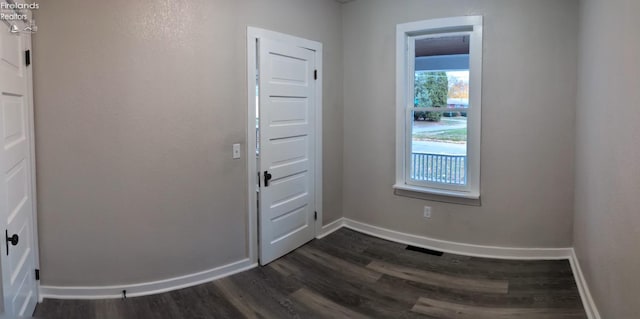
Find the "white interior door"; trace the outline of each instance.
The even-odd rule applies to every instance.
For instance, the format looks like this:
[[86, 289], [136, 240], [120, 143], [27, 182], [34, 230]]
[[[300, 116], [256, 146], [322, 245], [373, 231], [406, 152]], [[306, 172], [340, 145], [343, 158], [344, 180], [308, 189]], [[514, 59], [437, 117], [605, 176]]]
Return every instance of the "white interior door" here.
[[5, 315], [31, 316], [37, 302], [37, 286], [35, 278], [35, 261], [36, 256], [34, 216], [32, 150], [31, 127], [32, 107], [28, 80], [31, 81], [30, 68], [26, 66], [25, 50], [30, 48], [30, 35], [23, 33], [12, 34], [4, 23], [0, 23], [0, 134], [1, 138], [0, 157], [0, 228], [2, 239], [0, 246], [0, 256], [2, 271], [2, 281]]
[[302, 245], [315, 237], [314, 148], [314, 117], [316, 104], [314, 72], [315, 68], [315, 55], [313, 51], [298, 47], [292, 44], [261, 38], [259, 42], [259, 101], [260, 123], [260, 146], [259, 169], [261, 184], [259, 196], [260, 263], [264, 265]]

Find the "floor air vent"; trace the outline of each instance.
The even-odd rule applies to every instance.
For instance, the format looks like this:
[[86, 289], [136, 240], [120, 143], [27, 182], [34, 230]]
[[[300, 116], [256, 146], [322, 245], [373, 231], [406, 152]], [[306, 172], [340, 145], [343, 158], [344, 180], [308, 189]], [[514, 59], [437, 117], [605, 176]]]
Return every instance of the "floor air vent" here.
[[409, 245], [409, 246], [406, 247], [406, 250], [414, 251], [423, 253], [436, 256], [442, 256], [443, 254], [443, 252], [419, 247]]

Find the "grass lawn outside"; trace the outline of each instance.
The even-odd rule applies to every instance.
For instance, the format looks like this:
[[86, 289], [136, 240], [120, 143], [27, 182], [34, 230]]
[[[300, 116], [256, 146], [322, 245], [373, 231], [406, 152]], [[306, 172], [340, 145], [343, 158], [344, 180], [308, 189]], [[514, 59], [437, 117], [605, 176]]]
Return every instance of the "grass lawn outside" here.
[[436, 131], [426, 132], [418, 132], [413, 134], [413, 140], [424, 141], [435, 141], [453, 143], [463, 143], [467, 141], [467, 128], [456, 128], [454, 129], [445, 129]]

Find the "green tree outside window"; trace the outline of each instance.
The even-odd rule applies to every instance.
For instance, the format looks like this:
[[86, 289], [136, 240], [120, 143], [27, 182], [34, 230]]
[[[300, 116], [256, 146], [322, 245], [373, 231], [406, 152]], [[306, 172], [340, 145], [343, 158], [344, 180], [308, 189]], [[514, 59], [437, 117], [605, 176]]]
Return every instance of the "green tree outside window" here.
[[[415, 92], [414, 107], [447, 107], [448, 87], [448, 80], [446, 72], [415, 72]], [[414, 112], [414, 119], [417, 120], [421, 118], [430, 121], [439, 122], [442, 115], [442, 112]]]

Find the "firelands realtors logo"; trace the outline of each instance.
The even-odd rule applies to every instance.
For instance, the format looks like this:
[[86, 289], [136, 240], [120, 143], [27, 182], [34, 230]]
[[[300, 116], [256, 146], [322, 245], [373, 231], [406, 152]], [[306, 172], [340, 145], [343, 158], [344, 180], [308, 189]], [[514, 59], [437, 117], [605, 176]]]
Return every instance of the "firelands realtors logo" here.
[[[36, 10], [40, 7], [38, 3], [16, 3], [12, 1], [10, 2], [0, 2], [0, 20], [1, 20], [10, 26], [10, 33], [29, 32], [37, 32], [37, 27], [32, 19], [30, 20], [26, 10]], [[26, 24], [25, 26], [21, 28], [18, 22], [22, 22]]]

